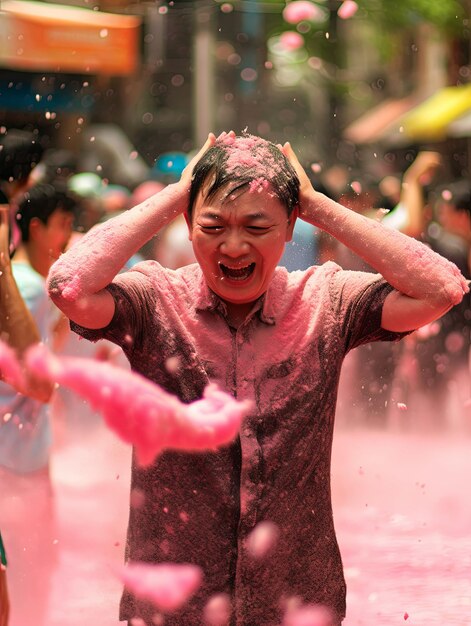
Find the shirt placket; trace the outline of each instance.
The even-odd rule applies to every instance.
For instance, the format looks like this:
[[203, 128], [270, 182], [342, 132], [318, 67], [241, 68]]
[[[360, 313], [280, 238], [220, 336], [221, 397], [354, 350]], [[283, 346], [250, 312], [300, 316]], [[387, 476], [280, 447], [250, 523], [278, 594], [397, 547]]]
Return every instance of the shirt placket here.
[[251, 323], [242, 325], [236, 332], [236, 379], [237, 399], [242, 400], [250, 400], [253, 404], [254, 410], [246, 419], [242, 425], [240, 432], [241, 455], [240, 496], [240, 514], [238, 540], [238, 556], [236, 582], [236, 596], [237, 588], [243, 579], [246, 559], [246, 539], [257, 523], [258, 505], [263, 487], [262, 482], [262, 451], [257, 438], [257, 428], [258, 420], [255, 411], [254, 374], [255, 367], [253, 342], [250, 340], [252, 319]]

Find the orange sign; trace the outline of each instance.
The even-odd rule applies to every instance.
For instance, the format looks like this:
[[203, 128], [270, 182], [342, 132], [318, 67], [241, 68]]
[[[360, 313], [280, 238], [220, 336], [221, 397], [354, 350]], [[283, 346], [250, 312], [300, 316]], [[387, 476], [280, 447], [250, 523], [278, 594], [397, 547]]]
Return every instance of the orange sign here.
[[129, 75], [137, 69], [138, 59], [140, 18], [96, 11], [89, 9], [31, 1], [15, 0], [7, 0], [1, 3], [0, 24], [1, 41], [0, 46], [0, 65], [12, 69], [40, 72], [65, 72], [120, 75]]

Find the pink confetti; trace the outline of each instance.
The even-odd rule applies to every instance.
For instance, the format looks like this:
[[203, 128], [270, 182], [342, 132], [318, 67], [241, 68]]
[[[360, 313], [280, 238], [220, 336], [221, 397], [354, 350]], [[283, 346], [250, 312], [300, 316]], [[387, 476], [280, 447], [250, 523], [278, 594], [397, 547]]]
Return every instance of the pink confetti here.
[[283, 19], [288, 23], [293, 24], [297, 24], [300, 22], [305, 20], [310, 21], [323, 21], [325, 18], [325, 12], [318, 6], [307, 0], [295, 0], [288, 4], [283, 11]]
[[191, 450], [215, 449], [232, 441], [239, 431], [241, 421], [249, 412], [252, 406], [249, 401], [239, 402], [213, 384], [208, 385], [203, 394], [203, 398], [190, 404], [185, 404], [155, 384], [138, 374], [115, 366], [110, 363], [81, 358], [69, 357], [56, 358], [42, 346], [35, 346], [28, 351], [26, 359], [31, 371], [72, 390], [89, 402], [94, 409], [101, 412], [108, 426], [125, 442], [135, 445], [138, 462], [142, 465], [149, 465], [159, 453], [165, 448]]
[[399, 402], [397, 404], [397, 408], [402, 411], [406, 411], [407, 409], [407, 405], [405, 403]]
[[228, 626], [231, 618], [231, 604], [230, 597], [226, 594], [216, 594], [210, 598], [205, 607], [203, 613], [204, 624], [207, 626]]
[[320, 173], [322, 170], [322, 166], [318, 163], [312, 163], [310, 167], [311, 167], [312, 172], [316, 174]]
[[447, 201], [448, 202], [452, 200], [452, 193], [450, 190], [446, 189], [442, 191], [441, 195], [443, 200]]
[[282, 626], [334, 626], [333, 616], [331, 611], [329, 608], [319, 605], [308, 605], [303, 607], [288, 610], [286, 614]]
[[338, 10], [337, 14], [339, 18], [344, 19], [348, 19], [352, 17], [356, 13], [358, 9], [358, 4], [353, 0], [345, 0], [342, 4]]
[[404, 614], [404, 620], [407, 620], [409, 617], [409, 615], [406, 611]]
[[291, 51], [296, 50], [300, 48], [304, 45], [304, 39], [301, 34], [293, 31], [286, 31], [281, 34], [279, 40], [281, 47], [287, 51]]
[[362, 192], [362, 186], [360, 182], [358, 181], [352, 181], [351, 185], [350, 185], [353, 191], [358, 195]]
[[246, 539], [246, 547], [248, 552], [252, 557], [257, 559], [262, 558], [268, 554], [273, 548], [278, 540], [279, 530], [277, 526], [272, 521], [263, 521], [258, 523]]
[[190, 564], [183, 564], [163, 563], [154, 565], [146, 563], [130, 563], [121, 569], [119, 576], [126, 588], [137, 597], [150, 601], [160, 610], [166, 612], [174, 612], [187, 602], [200, 586], [202, 581], [202, 571], [198, 566]]

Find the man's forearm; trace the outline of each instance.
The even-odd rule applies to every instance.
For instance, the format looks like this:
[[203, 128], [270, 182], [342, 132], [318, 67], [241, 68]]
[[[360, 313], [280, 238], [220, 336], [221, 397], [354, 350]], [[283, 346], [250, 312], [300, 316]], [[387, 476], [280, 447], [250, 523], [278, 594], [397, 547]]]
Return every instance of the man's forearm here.
[[326, 231], [358, 255], [385, 278], [395, 289], [414, 299], [442, 302], [448, 308], [460, 302], [463, 296], [468, 290], [467, 283], [456, 266], [421, 243], [395, 230], [390, 229], [373, 220], [349, 210], [319, 193], [315, 192], [310, 195], [308, 203], [303, 204], [302, 218]]
[[162, 228], [186, 209], [187, 193], [185, 187], [177, 183], [169, 186], [142, 203], [105, 223], [95, 227], [55, 262], [50, 271], [48, 278], [49, 293], [53, 296], [59, 296], [67, 300], [73, 300], [91, 294], [97, 293], [106, 287], [120, 271], [131, 256], [135, 253]]

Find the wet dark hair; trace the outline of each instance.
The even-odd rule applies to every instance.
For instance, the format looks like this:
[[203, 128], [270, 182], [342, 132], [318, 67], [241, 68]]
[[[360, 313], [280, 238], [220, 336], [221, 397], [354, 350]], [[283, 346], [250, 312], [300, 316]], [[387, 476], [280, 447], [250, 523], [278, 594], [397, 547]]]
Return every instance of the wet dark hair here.
[[0, 181], [11, 182], [9, 181], [25, 182], [28, 178], [32, 170], [39, 162], [43, 153], [43, 148], [32, 132], [11, 129], [4, 134], [0, 136]]
[[[285, 206], [289, 217], [298, 203], [299, 193], [299, 179], [293, 167], [286, 157], [276, 145], [260, 138], [249, 135], [244, 135], [236, 138], [233, 143], [226, 140], [220, 140], [205, 152], [193, 169], [189, 201], [187, 212], [191, 220], [196, 199], [204, 184], [212, 177], [211, 183], [206, 193], [206, 198], [211, 199], [217, 191], [231, 183], [236, 183], [236, 187], [232, 191], [261, 180], [265, 180], [269, 183], [271, 190]], [[252, 159], [260, 163], [260, 168], [243, 162], [234, 167], [228, 164], [230, 156], [237, 150], [238, 140], [248, 141], [253, 138], [253, 146], [246, 150]], [[267, 163], [271, 163], [271, 167], [267, 167]]]
[[461, 180], [453, 183], [448, 186], [447, 189], [451, 194], [451, 198], [448, 202], [459, 212], [466, 212], [471, 219], [471, 185], [469, 181], [465, 180]]
[[18, 205], [18, 209], [16, 217], [21, 233], [23, 242], [29, 241], [29, 233], [31, 220], [36, 218], [46, 225], [51, 215], [58, 209], [67, 212], [73, 213], [76, 206], [76, 200], [72, 194], [68, 191], [65, 182], [60, 180], [53, 183], [39, 183], [29, 189], [23, 196]]

